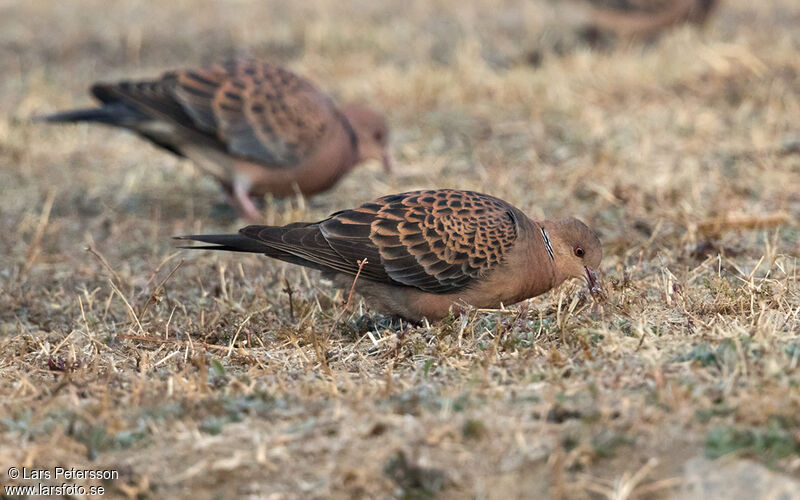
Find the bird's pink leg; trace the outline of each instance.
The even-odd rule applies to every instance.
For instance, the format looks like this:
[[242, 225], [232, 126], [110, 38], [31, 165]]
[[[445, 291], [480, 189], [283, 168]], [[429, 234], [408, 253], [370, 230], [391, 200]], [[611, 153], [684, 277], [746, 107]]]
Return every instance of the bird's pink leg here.
[[248, 182], [240, 177], [236, 177], [233, 182], [232, 193], [233, 203], [240, 211], [245, 218], [255, 221], [260, 221], [262, 218], [260, 212], [249, 195], [249, 182]]

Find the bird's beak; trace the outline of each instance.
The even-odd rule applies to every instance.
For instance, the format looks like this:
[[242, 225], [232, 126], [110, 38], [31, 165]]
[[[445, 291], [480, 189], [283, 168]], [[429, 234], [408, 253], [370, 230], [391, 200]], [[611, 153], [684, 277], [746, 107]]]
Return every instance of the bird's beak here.
[[586, 274], [587, 282], [589, 286], [590, 291], [593, 291], [599, 288], [598, 285], [598, 277], [597, 272], [587, 266], [584, 267]]
[[384, 171], [387, 175], [392, 173], [392, 161], [388, 151], [384, 151], [381, 156], [381, 160]]

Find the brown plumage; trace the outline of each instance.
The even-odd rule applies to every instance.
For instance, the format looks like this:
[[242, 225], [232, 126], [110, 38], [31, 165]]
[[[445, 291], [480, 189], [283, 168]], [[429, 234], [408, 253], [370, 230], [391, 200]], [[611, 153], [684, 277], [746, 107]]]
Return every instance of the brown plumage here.
[[625, 38], [650, 38], [656, 36], [667, 27], [686, 22], [702, 25], [717, 6], [720, 0], [586, 0], [590, 5], [589, 21], [586, 27], [588, 32], [596, 35], [611, 34]]
[[249, 226], [232, 235], [192, 235], [177, 238], [212, 244], [193, 248], [263, 253], [270, 257], [320, 270], [342, 286], [350, 286], [362, 260], [366, 259], [356, 284], [356, 290], [382, 312], [414, 320], [425, 317], [434, 320], [447, 315], [451, 305], [464, 304], [482, 308], [510, 304], [544, 293], [571, 277], [585, 277], [593, 288], [602, 254], [600, 240], [586, 225], [574, 218], [551, 221], [535, 221], [505, 201], [488, 195], [467, 191], [440, 189], [409, 192], [386, 196], [352, 209], [335, 213], [325, 220], [313, 223], [296, 223], [285, 226]]
[[190, 158], [202, 169], [216, 178], [246, 216], [257, 218], [258, 212], [248, 195], [260, 196], [269, 193], [281, 198], [298, 192], [309, 196], [327, 190], [355, 165], [363, 160], [376, 159], [389, 168], [387, 149], [388, 130], [383, 116], [363, 106], [353, 105], [337, 108], [328, 96], [316, 89], [310, 82], [278, 66], [258, 60], [236, 60], [198, 69], [187, 69], [166, 73], [157, 80], [94, 84], [90, 91], [103, 104], [100, 108], [70, 111], [42, 117], [43, 121], [56, 122], [92, 121], [130, 129], [173, 153]]

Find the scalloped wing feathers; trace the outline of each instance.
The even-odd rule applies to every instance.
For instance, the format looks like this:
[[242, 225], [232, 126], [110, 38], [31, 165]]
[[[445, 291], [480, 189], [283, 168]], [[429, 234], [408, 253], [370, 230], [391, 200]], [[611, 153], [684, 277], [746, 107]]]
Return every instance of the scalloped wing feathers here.
[[500, 264], [517, 239], [517, 221], [514, 208], [502, 200], [474, 192], [450, 190], [431, 190], [403, 193], [384, 197], [351, 210], [341, 211], [320, 222], [311, 224], [301, 223], [282, 227], [250, 226], [241, 231], [242, 235], [260, 241], [268, 246], [342, 273], [355, 275], [363, 258], [368, 259], [362, 270], [362, 276], [374, 281], [410, 286], [431, 293], [453, 293], [470, 286], [490, 270]]

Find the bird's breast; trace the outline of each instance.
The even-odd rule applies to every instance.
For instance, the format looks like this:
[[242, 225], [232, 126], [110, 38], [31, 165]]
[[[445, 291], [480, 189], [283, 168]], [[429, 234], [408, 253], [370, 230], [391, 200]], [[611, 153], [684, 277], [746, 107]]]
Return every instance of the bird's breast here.
[[252, 174], [253, 182], [251, 189], [251, 194], [260, 195], [268, 193], [280, 198], [295, 195], [298, 191], [305, 196], [309, 196], [326, 191], [335, 185], [355, 164], [357, 160], [357, 152], [353, 150], [352, 146], [343, 131], [339, 130], [327, 135], [313, 151], [310, 156], [294, 166], [281, 168], [271, 168], [266, 165], [258, 165], [258, 170]]

